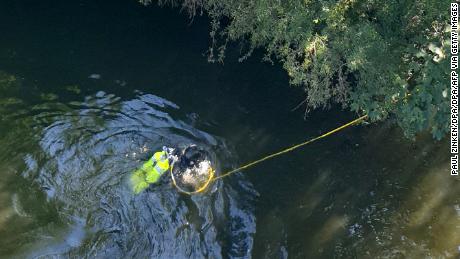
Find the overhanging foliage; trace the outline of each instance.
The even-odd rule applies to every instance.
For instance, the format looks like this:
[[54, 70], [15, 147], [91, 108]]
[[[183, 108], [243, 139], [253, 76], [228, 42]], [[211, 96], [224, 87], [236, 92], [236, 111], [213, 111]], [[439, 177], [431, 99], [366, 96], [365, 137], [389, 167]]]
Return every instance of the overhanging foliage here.
[[[418, 132], [429, 130], [437, 140], [441, 138], [449, 131], [449, 62], [447, 58], [449, 47], [449, 11], [450, 1], [442, 0], [414, 0], [404, 1], [390, 0], [386, 1], [368, 0], [317, 1], [307, 0], [163, 0], [158, 3], [180, 5], [192, 15], [205, 13], [211, 18], [211, 30], [210, 34], [213, 43], [210, 48], [209, 57], [211, 61], [223, 60], [227, 41], [242, 41], [248, 49], [240, 59], [245, 60], [256, 48], [266, 48], [266, 60], [279, 59], [290, 77], [290, 84], [303, 87], [305, 91], [305, 111], [337, 103], [356, 112], [368, 114], [372, 121], [383, 120], [392, 117], [401, 127], [407, 136], [412, 137]], [[145, 5], [152, 0], [141, 0]]]

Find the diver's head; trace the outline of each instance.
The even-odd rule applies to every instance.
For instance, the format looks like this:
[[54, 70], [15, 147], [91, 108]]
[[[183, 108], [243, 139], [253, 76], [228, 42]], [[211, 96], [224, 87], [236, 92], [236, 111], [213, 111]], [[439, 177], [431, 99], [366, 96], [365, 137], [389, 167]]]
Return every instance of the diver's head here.
[[172, 176], [176, 181], [175, 182], [180, 190], [187, 192], [192, 192], [197, 190], [209, 183], [209, 179], [212, 177], [213, 171], [209, 153], [201, 147], [192, 144], [183, 149], [178, 157], [177, 161], [175, 161], [173, 165]]
[[199, 163], [207, 159], [208, 159], [209, 156], [205, 150], [193, 144], [185, 148], [181, 157], [181, 162], [185, 164], [182, 165], [188, 167], [193, 167], [194, 165]]

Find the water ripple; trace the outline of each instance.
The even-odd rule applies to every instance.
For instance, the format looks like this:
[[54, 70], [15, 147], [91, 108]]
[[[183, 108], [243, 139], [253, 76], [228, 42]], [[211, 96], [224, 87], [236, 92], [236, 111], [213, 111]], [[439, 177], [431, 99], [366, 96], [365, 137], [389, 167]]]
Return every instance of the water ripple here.
[[[178, 110], [179, 106], [169, 101], [151, 94], [141, 94], [135, 99], [122, 101], [119, 97], [99, 91], [95, 96], [86, 97], [84, 101], [64, 104], [50, 102], [34, 106], [30, 110], [36, 125], [41, 127], [39, 145], [40, 149], [25, 156], [24, 160], [27, 166], [22, 175], [31, 177], [47, 196], [48, 202], [59, 204], [59, 220], [67, 223], [66, 230], [60, 234], [63, 238], [54, 238], [36, 245], [41, 248], [28, 256], [50, 256], [57, 255], [94, 257], [151, 257], [160, 258], [185, 257], [200, 258], [249, 257], [255, 231], [255, 219], [253, 213], [253, 202], [255, 194], [249, 184], [242, 179], [225, 184], [218, 182], [204, 195], [190, 197], [179, 194], [167, 180], [137, 196], [132, 195], [127, 185], [127, 176], [149, 156], [163, 145], [177, 147], [192, 143], [202, 146], [214, 156], [216, 161], [231, 161], [230, 153], [221, 139], [194, 128], [181, 120], [176, 120], [168, 114], [168, 109]], [[56, 237], [56, 229], [47, 235]]]

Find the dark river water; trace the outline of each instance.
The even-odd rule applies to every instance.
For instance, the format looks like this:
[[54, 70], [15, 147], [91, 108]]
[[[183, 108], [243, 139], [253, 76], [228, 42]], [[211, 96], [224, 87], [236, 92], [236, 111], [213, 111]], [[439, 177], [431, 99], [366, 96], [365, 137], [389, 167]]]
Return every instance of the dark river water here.
[[225, 64], [209, 64], [205, 53], [209, 45], [207, 19], [200, 17], [190, 20], [175, 9], [142, 6], [133, 0], [20, 1], [1, 0], [0, 9], [0, 258], [275, 258], [458, 258], [460, 249], [460, 181], [449, 175], [449, 144], [447, 140], [436, 142], [428, 135], [420, 135], [415, 142], [404, 138], [399, 129], [387, 123], [370, 124], [355, 126], [296, 151], [216, 182], [204, 194], [189, 196], [178, 193], [167, 179], [137, 196], [132, 194], [127, 184], [128, 175], [163, 145], [174, 147], [194, 143], [208, 150], [216, 157], [218, 173], [318, 135], [358, 117], [336, 109], [314, 111], [303, 121], [303, 111], [291, 111], [302, 99], [302, 91], [288, 86], [288, 80], [280, 66], [261, 63], [261, 52], [243, 63], [236, 62], [240, 49], [239, 45], [230, 46]]

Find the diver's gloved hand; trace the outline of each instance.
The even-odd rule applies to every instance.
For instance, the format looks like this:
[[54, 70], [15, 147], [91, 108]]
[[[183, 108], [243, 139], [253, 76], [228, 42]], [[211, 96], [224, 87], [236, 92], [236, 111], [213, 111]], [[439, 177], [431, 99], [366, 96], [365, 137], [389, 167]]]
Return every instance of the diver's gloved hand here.
[[173, 153], [175, 153], [175, 149], [173, 148], [169, 148], [165, 146], [162, 147], [163, 151], [167, 153], [168, 159], [172, 162], [174, 162], [178, 160], [178, 156]]

